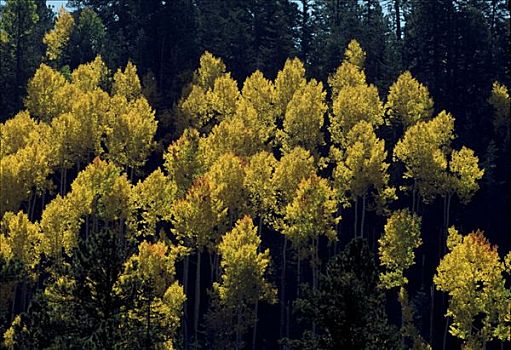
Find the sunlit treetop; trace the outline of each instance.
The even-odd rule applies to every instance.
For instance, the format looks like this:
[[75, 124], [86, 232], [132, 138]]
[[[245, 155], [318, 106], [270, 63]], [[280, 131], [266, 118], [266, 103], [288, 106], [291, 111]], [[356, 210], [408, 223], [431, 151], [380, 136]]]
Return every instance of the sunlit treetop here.
[[113, 78], [112, 91], [112, 95], [120, 95], [125, 97], [129, 101], [139, 98], [141, 95], [141, 85], [140, 80], [137, 73], [137, 67], [130, 62], [128, 62], [124, 70], [118, 69]]
[[388, 114], [392, 121], [401, 123], [405, 128], [416, 123], [417, 121], [430, 119], [433, 111], [433, 101], [429, 94], [427, 87], [416, 80], [408, 70], [400, 75], [396, 81], [391, 85], [385, 106]]
[[340, 217], [336, 217], [337, 211], [337, 204], [335, 192], [330, 186], [327, 180], [313, 174], [311, 176], [302, 180], [299, 184], [292, 201], [286, 206], [284, 220], [285, 223], [283, 232], [291, 242], [301, 257], [313, 257], [314, 252], [312, 247], [317, 247], [315, 241], [321, 235], [326, 236], [330, 242], [337, 240], [336, 224], [340, 221]]
[[480, 230], [464, 236], [460, 235], [457, 230], [451, 227], [449, 233], [447, 244], [449, 251], [440, 262], [433, 280], [438, 290], [448, 293], [449, 297], [449, 303], [446, 316], [453, 318], [450, 328], [451, 334], [463, 340], [464, 344], [463, 349], [481, 349], [485, 343], [493, 339], [510, 340], [511, 336], [510, 310], [511, 306], [511, 290], [505, 286], [504, 272], [506, 268], [505, 261], [501, 260], [496, 247], [491, 245]]
[[200, 66], [194, 74], [193, 83], [199, 86], [205, 90], [212, 89], [214, 85], [215, 80], [226, 73], [226, 67], [220, 58], [213, 56], [210, 52], [205, 51], [200, 58]]
[[225, 234], [218, 247], [219, 253], [221, 257], [222, 279], [221, 283], [215, 283], [214, 288], [219, 294], [221, 302], [225, 304], [229, 307], [235, 307], [241, 303], [254, 304], [259, 300], [264, 300], [273, 301], [276, 293], [269, 282], [266, 281], [265, 276], [270, 264], [270, 251], [267, 249], [260, 253], [261, 238], [257, 235], [257, 230], [254, 226], [250, 217], [246, 216], [237, 221], [235, 227], [229, 232]]
[[384, 112], [383, 105], [379, 97], [377, 88], [373, 85], [367, 85], [347, 86], [341, 89], [333, 103], [333, 112], [330, 116], [330, 126], [329, 130], [331, 135], [332, 141], [337, 144], [343, 144], [345, 140], [346, 135], [354, 125], [361, 121], [366, 121], [372, 124], [375, 128], [383, 124], [383, 116]]
[[408, 283], [408, 279], [404, 275], [405, 271], [415, 263], [415, 250], [422, 245], [421, 232], [421, 218], [411, 213], [407, 210], [400, 210], [393, 213], [388, 219], [385, 225], [383, 236], [378, 240], [379, 246], [378, 251], [381, 265], [385, 267], [385, 272], [381, 274], [381, 283], [384, 288], [389, 289], [396, 287], [403, 287]]
[[69, 42], [74, 25], [74, 19], [72, 15], [63, 7], [61, 7], [54, 28], [45, 35], [43, 41], [47, 46], [47, 50], [46, 54], [49, 61], [57, 62], [62, 59], [62, 54], [65, 48]]
[[29, 113], [26, 111], [21, 111], [12, 118], [8, 119], [4, 124], [0, 124], [0, 140], [1, 144], [0, 151], [0, 158], [13, 153], [14, 153], [27, 145], [38, 131], [37, 130], [39, 126], [37, 122], [31, 118]]
[[27, 97], [25, 100], [25, 107], [29, 110], [30, 114], [46, 122], [50, 121], [55, 117], [62, 113], [69, 111], [71, 103], [73, 99], [72, 92], [72, 88], [63, 75], [44, 64], [42, 64], [36, 71], [33, 77], [29, 82], [27, 88]]
[[296, 147], [281, 158], [276, 167], [273, 182], [277, 192], [279, 203], [285, 207], [293, 198], [300, 182], [305, 178], [307, 178], [316, 171], [314, 164], [314, 159], [308, 151], [300, 147]]
[[170, 144], [164, 156], [165, 161], [164, 165], [169, 177], [177, 184], [177, 196], [183, 196], [196, 178], [201, 174], [201, 168], [198, 155], [199, 143], [200, 136], [197, 130], [193, 129], [186, 129], [179, 139]]
[[131, 191], [132, 186], [128, 181], [125, 174], [121, 175], [121, 170], [112, 163], [95, 158], [94, 161], [81, 171], [71, 185], [71, 191], [67, 197], [70, 202], [82, 211], [83, 215], [89, 215], [94, 214], [106, 221], [113, 221], [128, 218], [132, 210]]
[[39, 262], [41, 250], [40, 242], [42, 238], [40, 230], [38, 225], [30, 222], [27, 215], [21, 211], [16, 214], [9, 212], [5, 214], [0, 222], [0, 253], [7, 261], [11, 260], [15, 260], [24, 264], [29, 272]]
[[292, 59], [287, 59], [282, 70], [278, 72], [277, 76], [275, 80], [276, 103], [279, 109], [281, 117], [285, 114], [287, 106], [290, 101], [297, 90], [305, 86], [306, 82], [305, 75], [305, 69], [303, 64], [297, 57]]
[[508, 88], [504, 85], [498, 82], [494, 82], [493, 85], [491, 94], [488, 101], [493, 107], [495, 112], [493, 121], [495, 129], [497, 133], [505, 136], [505, 140], [509, 141], [511, 125], [510, 109], [511, 109], [510, 105], [511, 101]]
[[359, 43], [355, 40], [351, 40], [349, 43], [345, 52], [345, 61], [352, 64], [362, 70], [364, 69], [365, 61], [366, 57], [366, 53], [362, 48]]
[[345, 58], [334, 74], [331, 75], [328, 79], [328, 83], [332, 90], [332, 99], [334, 102], [341, 89], [349, 86], [353, 87], [366, 84], [366, 77], [364, 71], [364, 63], [366, 54], [361, 48], [357, 41], [353, 40], [349, 44], [345, 52]]
[[276, 105], [276, 90], [273, 82], [265, 78], [260, 71], [256, 71], [245, 80], [243, 85], [242, 92], [243, 99], [253, 106], [253, 107], [257, 113], [258, 120], [268, 129], [267, 131], [270, 137], [275, 135], [276, 121], [279, 115], [279, 109]]
[[133, 216], [131, 222], [138, 235], [151, 237], [157, 236], [156, 225], [161, 221], [170, 221], [171, 215], [171, 207], [173, 202], [176, 198], [177, 188], [176, 183], [168, 177], [164, 175], [162, 171], [158, 168], [144, 179], [135, 185], [132, 192], [134, 208], [140, 216]]
[[317, 158], [319, 154], [319, 148], [324, 142], [321, 130], [324, 122], [324, 115], [327, 109], [325, 101], [326, 93], [323, 89], [322, 83], [312, 79], [311, 81], [296, 90], [288, 104], [284, 118], [283, 125], [283, 130], [279, 135], [281, 139], [283, 152], [286, 153], [290, 151], [295, 147], [300, 146], [312, 153]]
[[93, 91], [97, 89], [106, 84], [109, 76], [109, 72], [108, 68], [99, 55], [92, 62], [84, 64], [79, 65], [72, 73], [72, 81], [80, 90], [85, 91]]
[[222, 203], [212, 196], [212, 190], [209, 181], [206, 177], [198, 177], [188, 190], [184, 198], [175, 201], [172, 206], [172, 221], [173, 227], [172, 232], [176, 236], [180, 243], [190, 248], [202, 251], [206, 248], [214, 250], [219, 238], [217, 227], [225, 219], [227, 211]]

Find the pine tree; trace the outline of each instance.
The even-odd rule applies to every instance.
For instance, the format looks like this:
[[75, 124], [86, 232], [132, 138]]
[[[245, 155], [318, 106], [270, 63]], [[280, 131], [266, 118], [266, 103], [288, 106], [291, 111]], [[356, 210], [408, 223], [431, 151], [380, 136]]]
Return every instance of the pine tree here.
[[319, 286], [317, 290], [305, 289], [303, 296], [296, 300], [295, 304], [300, 320], [310, 323], [314, 322], [317, 326], [317, 333], [313, 334], [309, 331], [305, 331], [301, 339], [288, 341], [292, 348], [301, 349], [393, 349], [399, 348], [399, 341], [395, 327], [389, 324], [385, 310], [385, 296], [379, 286], [378, 270], [373, 257], [366, 242], [360, 239], [355, 239], [350, 242], [342, 252], [329, 260], [325, 273], [321, 274], [319, 278]]

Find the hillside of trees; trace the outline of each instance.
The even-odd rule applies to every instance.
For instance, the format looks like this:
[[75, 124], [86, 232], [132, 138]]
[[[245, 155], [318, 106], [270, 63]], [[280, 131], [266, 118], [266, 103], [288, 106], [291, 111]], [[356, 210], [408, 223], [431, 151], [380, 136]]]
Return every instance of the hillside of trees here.
[[434, 349], [495, 350], [511, 348], [511, 217], [510, 14], [505, 0], [252, 0], [222, 1], [200, 0], [69, 0], [67, 9], [50, 8], [44, 0], [8, 0], [0, 2], [0, 349], [274, 349], [285, 350]]

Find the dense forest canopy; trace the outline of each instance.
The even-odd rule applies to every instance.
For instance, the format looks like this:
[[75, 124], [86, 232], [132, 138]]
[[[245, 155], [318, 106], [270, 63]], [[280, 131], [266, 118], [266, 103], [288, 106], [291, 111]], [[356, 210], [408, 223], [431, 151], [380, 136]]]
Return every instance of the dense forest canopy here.
[[0, 348], [21, 349], [500, 349], [511, 347], [511, 151], [509, 11], [505, 0], [253, 0], [221, 1], [199, 0], [72, 0], [62, 9], [49, 8], [44, 0], [5, 0], [0, 3]]

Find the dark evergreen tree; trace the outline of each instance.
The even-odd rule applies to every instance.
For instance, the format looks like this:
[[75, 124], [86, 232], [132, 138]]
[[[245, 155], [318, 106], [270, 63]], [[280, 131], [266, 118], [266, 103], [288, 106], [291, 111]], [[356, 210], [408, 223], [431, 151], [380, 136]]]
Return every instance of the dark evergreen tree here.
[[91, 234], [74, 251], [68, 263], [64, 263], [61, 267], [53, 266], [55, 273], [48, 279], [45, 289], [35, 298], [28, 311], [13, 325], [14, 333], [14, 348], [42, 348], [49, 347], [65, 349], [112, 349], [122, 335], [118, 331], [121, 305], [131, 302], [129, 298], [123, 299], [114, 289], [114, 285], [122, 271], [128, 248], [128, 244], [118, 231], [105, 228]]
[[318, 332], [305, 331], [301, 339], [288, 341], [291, 347], [298, 349], [393, 349], [399, 348], [399, 336], [396, 328], [389, 324], [385, 309], [385, 296], [379, 285], [378, 271], [373, 256], [364, 240], [360, 239], [354, 239], [346, 246], [345, 250], [330, 260], [325, 273], [321, 275], [318, 289], [313, 291], [307, 288], [303, 296], [295, 301], [295, 306], [302, 320], [310, 324], [315, 323]]
[[25, 89], [28, 79], [32, 76], [42, 59], [44, 52], [44, 47], [42, 40], [45, 33], [52, 25], [52, 12], [46, 5], [44, 0], [7, 0], [4, 6], [0, 7], [0, 122], [8, 118], [12, 113], [20, 109], [22, 104], [22, 99], [25, 93]]

